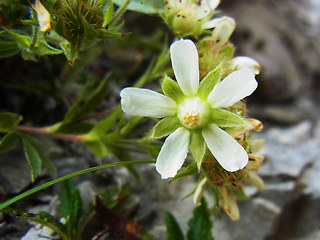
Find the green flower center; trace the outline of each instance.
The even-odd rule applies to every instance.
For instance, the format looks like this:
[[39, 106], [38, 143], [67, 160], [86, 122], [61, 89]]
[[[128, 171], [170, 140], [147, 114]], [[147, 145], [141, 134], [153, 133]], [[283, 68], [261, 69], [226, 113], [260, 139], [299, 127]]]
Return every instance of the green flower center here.
[[193, 98], [188, 98], [183, 101], [179, 106], [177, 115], [182, 125], [186, 127], [186, 128], [193, 129], [198, 127], [203, 126], [207, 119], [208, 112], [208, 108], [204, 102], [198, 97], [191, 97]]

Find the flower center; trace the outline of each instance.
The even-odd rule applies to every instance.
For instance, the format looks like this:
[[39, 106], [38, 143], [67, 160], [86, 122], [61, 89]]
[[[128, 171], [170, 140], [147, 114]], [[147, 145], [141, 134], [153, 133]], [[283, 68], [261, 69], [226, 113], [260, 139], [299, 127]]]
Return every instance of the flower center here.
[[184, 126], [191, 129], [196, 128], [200, 126], [202, 126], [206, 119], [207, 112], [207, 108], [205, 104], [201, 101], [199, 97], [194, 97], [192, 98], [188, 98], [184, 100], [185, 101], [181, 103], [178, 108], [178, 117], [183, 126]]

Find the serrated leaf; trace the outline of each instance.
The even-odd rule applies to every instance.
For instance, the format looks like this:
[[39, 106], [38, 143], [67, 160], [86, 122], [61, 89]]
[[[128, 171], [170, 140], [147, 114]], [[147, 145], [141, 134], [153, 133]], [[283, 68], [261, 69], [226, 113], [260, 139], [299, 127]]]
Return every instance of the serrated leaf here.
[[179, 178], [194, 174], [195, 173], [196, 173], [198, 169], [197, 164], [198, 163], [194, 162], [192, 163], [182, 170], [181, 170], [169, 181], [171, 182]]
[[60, 192], [59, 196], [60, 204], [60, 209], [63, 217], [67, 220], [66, 224], [69, 237], [70, 237], [71, 240], [73, 236], [75, 236], [78, 230], [78, 224], [82, 214], [82, 200], [79, 191], [73, 182], [69, 181], [66, 181], [62, 183]]
[[152, 137], [155, 138], [161, 138], [166, 136], [170, 134], [175, 131], [175, 130], [181, 126], [181, 124], [177, 116], [168, 116], [170, 117], [166, 117], [158, 122], [153, 129]]
[[166, 76], [165, 76], [163, 80], [162, 87], [163, 93], [167, 96], [174, 100], [174, 101], [178, 103], [182, 101], [184, 101], [183, 100], [185, 96], [182, 91], [178, 84], [170, 78]]
[[0, 152], [5, 152], [9, 151], [15, 147], [19, 140], [19, 135], [18, 135], [14, 132], [6, 134], [1, 140], [0, 143]]
[[184, 240], [183, 232], [182, 231], [178, 223], [173, 215], [169, 212], [165, 212], [165, 219], [167, 232], [168, 240]]
[[[127, 5], [126, 9], [130, 10], [144, 13], [149, 14], [154, 14], [158, 12], [159, 11], [163, 11], [163, 9], [164, 5], [162, 0], [152, 0], [148, 1], [144, 0], [131, 0], [129, 4]], [[113, 2], [119, 6], [121, 6], [124, 4], [125, 0], [113, 0]]]
[[21, 138], [23, 145], [25, 155], [29, 165], [31, 176], [32, 181], [34, 181], [37, 176], [41, 173], [41, 158], [38, 151], [37, 150], [33, 145], [27, 138], [22, 136]]
[[22, 116], [19, 115], [14, 113], [4, 112], [6, 113], [0, 113], [0, 132], [8, 132], [14, 130], [14, 129], [22, 120], [23, 119]]
[[246, 127], [251, 128], [251, 125], [249, 124], [243, 119], [239, 116], [229, 111], [221, 109], [212, 109], [211, 112], [210, 118], [210, 122], [211, 122], [221, 127]]
[[198, 169], [202, 168], [201, 167], [201, 164], [205, 154], [206, 150], [206, 143], [200, 131], [192, 131], [191, 134], [190, 138], [190, 142], [189, 147], [192, 154], [196, 161]]
[[217, 67], [206, 75], [200, 83], [198, 91], [199, 95], [204, 99], [208, 99], [207, 98], [214, 87], [221, 79], [221, 65], [218, 65]]
[[193, 216], [188, 222], [189, 229], [187, 233], [187, 239], [190, 240], [200, 240], [198, 239], [205, 240], [213, 240], [213, 238], [211, 230], [213, 226], [213, 224], [211, 220], [210, 219], [210, 215], [206, 200], [203, 197], [201, 200], [201, 205], [195, 208], [193, 212]]

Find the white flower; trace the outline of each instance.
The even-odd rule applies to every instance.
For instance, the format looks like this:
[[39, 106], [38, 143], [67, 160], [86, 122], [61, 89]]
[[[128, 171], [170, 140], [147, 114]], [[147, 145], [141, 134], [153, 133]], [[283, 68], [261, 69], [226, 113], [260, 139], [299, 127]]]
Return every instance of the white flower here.
[[51, 18], [49, 13], [45, 7], [44, 7], [40, 1], [41, 0], [36, 0], [35, 3], [31, 4], [32, 8], [37, 12], [37, 16], [41, 31], [45, 32], [51, 29]]
[[[179, 86], [171, 96], [174, 100], [169, 97], [150, 90], [130, 87], [122, 90], [120, 94], [121, 98], [121, 103], [123, 111], [131, 115], [154, 117], [159, 118], [169, 116], [168, 119], [177, 118], [175, 130], [167, 137], [161, 149], [156, 161], [156, 169], [161, 175], [163, 179], [174, 177], [184, 162], [190, 147], [192, 154], [198, 155], [198, 149], [202, 158], [205, 151], [200, 150], [203, 142], [206, 145], [217, 160], [224, 169], [231, 172], [236, 171], [245, 167], [248, 161], [248, 155], [244, 148], [231, 136], [220, 127], [229, 127], [247, 123], [236, 115], [226, 110], [221, 109], [232, 105], [245, 97], [250, 95], [257, 87], [257, 82], [253, 73], [247, 68], [240, 69], [230, 74], [223, 80], [212, 86], [212, 91], [210, 87], [211, 82], [206, 81], [206, 78], [210, 80], [210, 72], [202, 81], [199, 86], [198, 54], [196, 47], [192, 41], [182, 39], [173, 43], [170, 48], [171, 58], [174, 73]], [[192, 136], [196, 134], [199, 144], [192, 144]]]

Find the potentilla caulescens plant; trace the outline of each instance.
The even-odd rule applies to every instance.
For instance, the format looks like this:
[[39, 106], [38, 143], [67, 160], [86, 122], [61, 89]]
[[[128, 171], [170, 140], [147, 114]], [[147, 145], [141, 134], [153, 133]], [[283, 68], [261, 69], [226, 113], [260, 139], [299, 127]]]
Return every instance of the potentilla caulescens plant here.
[[171, 60], [177, 83], [168, 77], [164, 78], [162, 89], [165, 95], [150, 90], [131, 87], [126, 88], [121, 91], [121, 103], [123, 111], [130, 115], [159, 118], [163, 118], [154, 128], [152, 137], [159, 138], [169, 135], [164, 142], [156, 161], [156, 169], [164, 179], [174, 177], [183, 164], [190, 149], [200, 169], [207, 147], [215, 158], [224, 169], [231, 172], [244, 168], [248, 162], [248, 155], [244, 148], [231, 136], [223, 128], [241, 127], [250, 128], [250, 123], [238, 115], [228, 111], [228, 107], [248, 96], [256, 89], [257, 85], [254, 74], [249, 68], [243, 68], [232, 73], [221, 81], [221, 69], [219, 65], [214, 71], [209, 72], [199, 84], [199, 74], [198, 53], [195, 44], [190, 40], [182, 39], [173, 43], [170, 48]]

